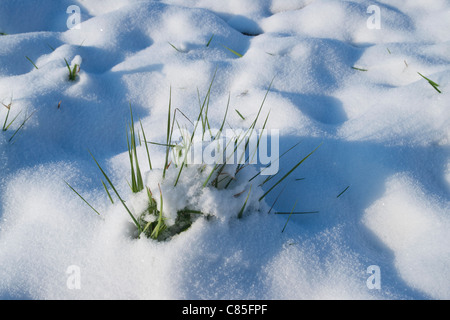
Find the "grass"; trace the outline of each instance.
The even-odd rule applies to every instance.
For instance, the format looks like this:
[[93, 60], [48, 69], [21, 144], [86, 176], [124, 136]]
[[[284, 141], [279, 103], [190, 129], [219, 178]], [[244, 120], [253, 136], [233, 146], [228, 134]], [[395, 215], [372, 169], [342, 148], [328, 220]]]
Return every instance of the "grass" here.
[[81, 201], [82, 200], [96, 213], [100, 216], [100, 213], [83, 197], [71, 186], [68, 182], [64, 181], [67, 186], [77, 195], [78, 195], [80, 199], [81, 197]]
[[209, 47], [215, 35], [216, 34], [212, 34], [212, 35], [206, 45], [206, 47]]
[[369, 70], [367, 69], [359, 68], [352, 66], [352, 69], [363, 72], [367, 72]]
[[238, 114], [241, 119], [245, 121], [246, 120], [244, 116], [236, 109], [235, 110], [237, 114]]
[[[300, 161], [287, 173], [272, 186], [264, 195], [260, 197], [259, 201], [263, 200], [270, 192], [284, 180], [291, 174], [307, 159], [322, 145], [320, 145], [310, 153]], [[274, 176], [269, 176], [272, 177]]]
[[[16, 121], [22, 112], [23, 111], [19, 111], [17, 115], [11, 120], [9, 120], [12, 106], [12, 98], [11, 101], [7, 106], [3, 102], [2, 105], [8, 110], [3, 122], [2, 129], [3, 133], [9, 130], [10, 128]], [[8, 142], [15, 144], [18, 135], [24, 127], [25, 125], [34, 114], [34, 111], [31, 115], [25, 116], [24, 120], [22, 122], [9, 139]], [[14, 138], [16, 138], [16, 139], [15, 141]]]
[[293, 213], [298, 202], [298, 201], [297, 199], [296, 203], [295, 203], [293, 208], [289, 215], [289, 216], [282, 230], [282, 234], [284, 232], [291, 217]]
[[183, 51], [182, 50], [178, 48], [174, 45], [172, 43], [168, 42], [169, 45], [178, 52], [182, 53]]
[[350, 187], [351, 186], [347, 186], [337, 197], [338, 198], [340, 198]]
[[67, 60], [65, 58], [64, 60], [65, 62], [69, 72], [69, 80], [71, 81], [75, 81], [77, 79], [77, 75], [80, 71], [80, 66], [76, 64], [71, 68]]
[[2, 105], [8, 110], [2, 127], [2, 131], [5, 132], [6, 132], [15, 121], [20, 114], [22, 112], [19, 112], [8, 124], [8, 120], [10, 115], [12, 104], [12, 98], [11, 101], [8, 105], [5, 105], [3, 102]]
[[420, 73], [418, 72], [419, 75], [423, 78], [428, 81], [428, 82], [438, 93], [442, 93], [442, 92], [439, 88], [440, 85], [426, 77]]
[[[169, 185], [168, 190], [172, 190], [182, 183], [191, 183], [181, 178], [185, 168], [196, 169], [200, 178], [204, 179], [198, 188], [214, 188], [218, 190], [230, 189], [237, 180], [244, 183], [243, 191], [231, 197], [230, 201], [242, 201], [240, 209], [236, 214], [236, 219], [242, 219], [249, 205], [253, 181], [261, 172], [250, 179], [240, 173], [250, 166], [246, 163], [237, 165], [235, 172], [226, 174], [225, 167], [230, 160], [226, 158], [224, 162], [211, 164], [207, 172], [203, 171], [208, 167], [203, 164], [189, 164], [187, 157], [190, 149], [193, 145], [193, 140], [197, 130], [208, 141], [217, 141], [218, 143], [225, 126], [230, 104], [230, 94], [228, 99], [227, 106], [218, 131], [213, 137], [208, 119], [208, 109], [211, 97], [212, 87], [216, 76], [217, 70], [212, 78], [205, 96], [201, 100], [199, 92], [199, 109], [196, 122], [191, 122], [187, 116], [178, 109], [173, 110], [172, 101], [172, 91], [170, 87], [168, 104], [167, 125], [164, 143], [156, 143], [147, 140], [142, 122], [135, 123], [132, 107], [130, 103], [130, 121], [126, 127], [127, 147], [131, 177], [129, 184], [132, 193], [146, 195], [148, 202], [147, 207], [143, 212], [133, 213], [131, 208], [120, 194], [108, 175], [91, 152], [89, 152], [102, 176], [101, 182], [111, 204], [115, 203], [112, 195], [115, 195], [135, 225], [138, 237], [144, 236], [158, 241], [164, 241], [188, 229], [198, 217], [209, 217], [209, 213], [193, 208], [187, 207], [176, 212], [176, 221], [169, 226], [167, 225], [162, 184]], [[153, 170], [148, 144], [160, 146], [165, 148], [164, 166], [161, 170], [162, 179], [158, 184], [159, 194], [157, 198], [144, 182], [138, 155], [138, 143], [142, 144], [142, 139], [149, 164], [149, 170]], [[273, 83], [273, 79], [253, 121], [246, 131], [239, 134], [220, 150], [224, 156], [227, 148], [231, 148], [235, 153], [240, 147], [244, 149], [242, 156], [247, 155], [247, 162], [255, 150], [250, 150], [250, 138], [260, 120], [264, 121], [261, 126], [264, 130], [267, 124], [270, 112], [262, 119], [264, 105]], [[319, 146], [300, 161], [278, 180], [276, 174], [267, 177], [260, 187], [273, 181], [273, 185], [258, 199], [261, 201], [292, 174], [297, 168], [317, 150]], [[175, 124], [180, 128], [177, 117], [179, 113], [190, 121], [193, 126], [193, 132], [183, 136], [183, 141], [176, 145], [172, 141]], [[186, 152], [169, 163], [170, 152], [177, 157], [176, 149], [180, 147]], [[92, 209], [99, 214], [76, 190], [66, 183], [72, 191], [86, 203]], [[295, 206], [288, 219], [294, 214], [304, 214], [317, 212], [294, 212]], [[169, 182], [167, 173], [169, 169], [174, 171]], [[300, 143], [298, 143], [280, 156], [277, 161]], [[286, 187], [284, 187], [278, 196], [277, 200], [283, 193]], [[252, 147], [259, 148], [259, 138], [257, 145]], [[136, 132], [136, 127], [140, 127], [140, 131]], [[187, 174], [193, 174], [191, 169]], [[285, 214], [280, 211], [275, 214]]]
[[131, 188], [133, 193], [138, 193], [144, 189], [144, 185], [141, 171], [137, 154], [136, 133], [135, 134], [134, 121], [133, 114], [131, 104], [130, 105], [130, 115], [131, 123], [128, 127], [129, 131], [127, 134], [127, 142], [129, 158], [130, 162], [131, 174]]
[[24, 57], [36, 68], [34, 69], [39, 69], [33, 61], [27, 56]]
[[13, 144], [17, 141], [13, 139], [21, 132], [25, 125], [34, 114], [34, 112], [28, 116], [26, 116], [20, 125], [16, 130], [11, 137], [10, 136], [9, 142], [12, 142]]
[[235, 55], [240, 58], [244, 57], [243, 56], [243, 55], [228, 47], [224, 45], [223, 46], [224, 48], [228, 50]]

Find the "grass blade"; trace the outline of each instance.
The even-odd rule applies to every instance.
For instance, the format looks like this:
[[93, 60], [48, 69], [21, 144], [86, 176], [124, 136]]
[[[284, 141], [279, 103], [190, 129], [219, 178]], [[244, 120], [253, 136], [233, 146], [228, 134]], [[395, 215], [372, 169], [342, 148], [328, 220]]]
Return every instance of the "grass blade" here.
[[169, 145], [170, 145], [172, 135], [173, 131], [173, 122], [172, 125], [172, 131], [171, 128], [171, 114], [172, 94], [172, 90], [170, 86], [169, 102], [168, 119], [167, 127], [166, 146], [167, 144], [166, 151], [165, 164], [163, 170], [163, 179], [165, 178], [166, 172], [168, 165], [170, 149]]
[[440, 85], [426, 77], [425, 76], [418, 72], [418, 74], [426, 80], [428, 81], [428, 82], [438, 93], [442, 93], [442, 91], [438, 88]]
[[286, 174], [267, 191], [259, 200], [260, 201], [266, 197], [271, 191], [285, 179], [293, 172], [307, 159], [319, 148], [322, 144], [321, 144], [309, 154], [298, 163]]
[[65, 181], [64, 181], [68, 187], [84, 201], [90, 208], [100, 216], [100, 213], [88, 202], [73, 188], [70, 184]]
[[111, 187], [118, 198], [130, 216], [136, 226], [138, 230], [138, 235], [139, 237], [142, 232], [142, 230], [141, 226], [136, 219], [130, 210], [126, 205], [125, 202], [120, 195], [116, 189], [106, 173], [104, 171], [98, 162], [95, 158], [90, 151], [88, 151], [95, 162], [97, 166], [105, 178], [108, 183]]
[[114, 203], [114, 202], [110, 193], [106, 185], [102, 179], [101, 181], [103, 186], [107, 194], [107, 195], [110, 200], [113, 205]]
[[178, 52], [183, 52], [171, 43], [169, 42], [168, 42], [170, 46], [176, 50]]
[[27, 56], [24, 57], [37, 69], [39, 69], [33, 61]]
[[296, 203], [295, 203], [293, 208], [284, 226], [282, 230], [282, 234], [284, 232], [291, 217], [293, 212], [294, 211], [296, 206], [298, 202], [298, 201], [297, 199]]
[[145, 146], [148, 159], [149, 165], [150, 170], [152, 170], [152, 164], [150, 155], [148, 147], [148, 143], [146, 137], [144, 129], [141, 121], [140, 120], [140, 124], [144, 141]]
[[351, 187], [349, 185], [346, 189], [345, 187], [345, 190], [344, 190], [336, 197], [339, 198]]
[[206, 45], [206, 47], [209, 47], [215, 35], [216, 34], [212, 34], [211, 38], [209, 40]]
[[352, 65], [352, 69], [363, 72], [367, 72], [368, 70], [369, 69], [365, 69], [354, 67]]
[[243, 56], [243, 55], [228, 47], [224, 45], [223, 46], [223, 47], [231, 52], [240, 58], [244, 57]]
[[187, 149], [188, 150], [185, 154], [185, 156], [180, 168], [177, 178], [175, 182], [174, 186], [177, 186], [180, 177], [185, 164], [187, 159], [188, 154], [194, 138], [198, 125], [199, 122], [203, 113], [208, 97], [211, 93], [212, 86], [214, 82], [217, 72], [217, 68], [216, 70], [210, 84], [209, 88], [199, 115], [195, 124], [190, 140], [189, 145]]
[[246, 120], [244, 116], [236, 109], [235, 108], [236, 113], [240, 116], [241, 119], [245, 121]]
[[247, 203], [248, 202], [252, 187], [250, 185], [250, 189], [245, 201], [239, 213], [238, 214], [238, 219], [241, 219], [243, 216], [243, 214], [245, 210]]
[[[14, 133], [9, 140], [10, 143], [14, 138], [20, 131], [21, 130], [22, 130], [28, 120], [33, 116], [35, 112], [32, 113], [32, 114], [25, 118], [21, 125], [19, 127]], [[15, 120], [14, 118], [13, 122]], [[14, 142], [15, 144], [15, 141]]]
[[155, 227], [151, 235], [151, 238], [156, 239], [159, 237], [160, 233], [166, 229], [166, 225], [164, 224], [163, 211], [163, 197], [160, 185], [158, 185], [160, 192], [160, 207], [157, 225]]

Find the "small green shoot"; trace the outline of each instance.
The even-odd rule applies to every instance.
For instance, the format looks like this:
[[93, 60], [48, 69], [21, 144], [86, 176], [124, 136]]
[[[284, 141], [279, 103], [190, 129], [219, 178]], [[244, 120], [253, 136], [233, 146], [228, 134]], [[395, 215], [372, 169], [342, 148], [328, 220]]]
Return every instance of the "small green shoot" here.
[[237, 114], [238, 114], [241, 119], [245, 121], [246, 119], [236, 108], [235, 110]]
[[50, 45], [51, 44], [46, 43], [46, 44], [52, 51], [53, 53], [55, 50], [55, 48]]
[[183, 52], [183, 51], [179, 49], [174, 45], [172, 43], [168, 42], [169, 45], [178, 52]]
[[7, 105], [6, 106], [3, 102], [2, 105], [8, 110], [3, 124], [2, 131], [6, 132], [9, 128], [15, 121], [20, 114], [22, 112], [20, 112], [15, 116], [13, 120], [11, 120], [8, 124], [8, 120], [10, 115], [12, 103], [12, 99], [11, 102]]
[[163, 180], [165, 177], [166, 173], [169, 163], [170, 146], [172, 137], [173, 129], [173, 122], [171, 126], [171, 116], [172, 96], [172, 88], [170, 88], [169, 96], [168, 117], [167, 127], [166, 144], [166, 151], [165, 162], [163, 170]]
[[223, 46], [224, 48], [228, 50], [232, 53], [240, 58], [244, 57], [243, 56], [243, 55], [228, 47], [224, 45]]
[[0, 31], [0, 36], [5, 36], [9, 34], [2, 32], [1, 33]]
[[264, 195], [260, 197], [259, 201], [260, 201], [266, 197], [271, 191], [285, 179], [293, 172], [307, 159], [319, 148], [322, 144], [320, 145], [310, 153], [299, 162], [287, 173], [267, 191]]
[[131, 173], [131, 186], [133, 193], [138, 193], [144, 189], [144, 185], [142, 175], [139, 164], [137, 153], [136, 134], [135, 134], [133, 114], [131, 104], [130, 102], [130, 113], [131, 123], [129, 127], [129, 136], [127, 132], [127, 141], [129, 157], [130, 161]]
[[369, 70], [367, 69], [359, 68], [352, 66], [352, 69], [363, 72], [367, 72]]
[[350, 187], [351, 186], [347, 186], [337, 197], [338, 198], [340, 198]]
[[216, 34], [212, 34], [212, 35], [206, 45], [206, 47], [209, 47], [215, 35]]
[[282, 232], [283, 234], [291, 217], [293, 213], [298, 202], [298, 200], [297, 200], [290, 214], [289, 215], [289, 216], [282, 230]]
[[[14, 138], [23, 128], [28, 120], [33, 116], [35, 112], [32, 113], [32, 114], [26, 117], [25, 118], [21, 124], [11, 137], [9, 140], [9, 142], [12, 142]], [[13, 121], [17, 118], [16, 116]], [[15, 142], [14, 140], [13, 145]]]
[[24, 57], [37, 69], [39, 69], [33, 61], [27, 56]]
[[145, 146], [148, 159], [149, 165], [149, 169], [152, 170], [152, 164], [150, 155], [148, 146], [148, 142], [146, 138], [145, 132], [142, 123], [142, 121], [140, 121], [140, 124], [144, 141]]
[[158, 185], [160, 192], [160, 208], [158, 217], [157, 224], [153, 230], [151, 237], [153, 239], [157, 239], [161, 233], [162, 232], [166, 229], [166, 226], [164, 222], [163, 211], [163, 197], [160, 185]]
[[102, 179], [101, 181], [106, 193], [112, 204], [114, 204], [114, 202], [110, 193], [106, 185]]
[[96, 159], [90, 151], [88, 151], [99, 169], [110, 186], [130, 216], [136, 226], [138, 230], [138, 238], [142, 232], [142, 228], [141, 226], [136, 219], [131, 211], [125, 203], [125, 202], [120, 195], [108, 176], [102, 168]]
[[80, 72], [80, 68], [76, 63], [72, 69], [66, 59], [64, 59], [67, 67], [69, 71], [69, 80], [71, 81], [75, 81], [77, 77], [77, 74]]
[[428, 81], [428, 82], [438, 93], [442, 93], [442, 91], [438, 88], [440, 85], [426, 77], [425, 76], [418, 72], [419, 75], [423, 78]]
[[95, 213], [100, 216], [100, 213], [86, 200], [71, 186], [68, 182], [64, 181], [69, 188], [85, 202]]
[[250, 189], [247, 196], [245, 201], [241, 209], [238, 214], [238, 219], [241, 219], [243, 216], [243, 214], [247, 205], [247, 203], [249, 199], [251, 192], [251, 187], [250, 185]]

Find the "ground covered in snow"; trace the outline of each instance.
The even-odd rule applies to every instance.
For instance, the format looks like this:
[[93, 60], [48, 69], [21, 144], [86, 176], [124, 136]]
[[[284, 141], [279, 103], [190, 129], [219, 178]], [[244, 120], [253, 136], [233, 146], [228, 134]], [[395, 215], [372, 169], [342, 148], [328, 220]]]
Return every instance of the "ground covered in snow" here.
[[[75, 0], [51, 1], [1, 0], [0, 9], [0, 51], [0, 103], [0, 126], [4, 123], [10, 106], [9, 121], [17, 117], [8, 130], [0, 132], [0, 298], [63, 299], [450, 299], [450, 71], [450, 3], [445, 0], [375, 1], [353, 0], [233, 0], [223, 1], [189, 0], [142, 1], [128, 0]], [[280, 153], [300, 141], [300, 145], [280, 160], [280, 174], [286, 172], [321, 143], [321, 147], [265, 199], [261, 207], [250, 206], [242, 220], [232, 218], [238, 207], [216, 194], [202, 194], [198, 205], [229, 218], [196, 220], [190, 229], [166, 242], [133, 238], [131, 218], [120, 204], [111, 205], [101, 183], [101, 175], [88, 151], [101, 163], [127, 202], [139, 206], [130, 191], [126, 130], [131, 102], [136, 119], [141, 119], [148, 141], [164, 142], [166, 138], [168, 102], [171, 87], [173, 108], [178, 108], [191, 120], [199, 114], [198, 92], [204, 97], [215, 72], [216, 76], [211, 93], [209, 116], [212, 127], [219, 128], [230, 96], [230, 110], [227, 127], [248, 129], [272, 80], [274, 81], [264, 106], [264, 116], [271, 110], [267, 128], [280, 130]], [[296, 211], [320, 211], [315, 214], [292, 216], [282, 234], [288, 216], [266, 212], [283, 189], [274, 209], [289, 213], [297, 200]], [[67, 8], [73, 4], [80, 8], [81, 25], [69, 30]], [[367, 286], [368, 266], [379, 266], [382, 288]], [[150, 145], [154, 168], [164, 166], [165, 147]], [[65, 58], [72, 65], [82, 63], [76, 82], [69, 81]], [[65, 180], [102, 214], [99, 218], [66, 184]], [[372, 28], [376, 12], [367, 10], [372, 4], [380, 9], [380, 29]], [[175, 205], [177, 191], [167, 189], [167, 205]], [[185, 196], [196, 186], [184, 175]], [[147, 171], [145, 149], [139, 146], [142, 168]], [[146, 174], [146, 182], [156, 189], [152, 174]], [[440, 85], [436, 89], [417, 72]], [[245, 121], [233, 110], [238, 108]]]

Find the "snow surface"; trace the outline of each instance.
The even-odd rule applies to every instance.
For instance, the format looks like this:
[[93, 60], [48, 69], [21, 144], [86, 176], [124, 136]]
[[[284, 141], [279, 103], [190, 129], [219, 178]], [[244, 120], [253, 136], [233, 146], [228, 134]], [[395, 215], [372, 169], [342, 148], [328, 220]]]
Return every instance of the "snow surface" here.
[[[69, 0], [55, 1], [1, 0], [0, 11], [0, 47], [0, 102], [11, 105], [10, 119], [21, 112], [9, 131], [0, 133], [0, 298], [64, 299], [450, 299], [450, 97], [450, 3], [445, 0], [376, 1], [290, 0], [175, 0], [153, 1], [121, 0]], [[199, 204], [206, 210], [221, 212], [226, 219], [198, 219], [189, 230], [164, 243], [130, 237], [132, 224], [122, 205], [110, 205], [102, 187], [99, 172], [88, 152], [88, 148], [104, 166], [126, 200], [138, 210], [142, 201], [134, 199], [128, 187], [129, 169], [125, 130], [131, 102], [136, 118], [141, 118], [148, 140], [164, 142], [170, 86], [173, 105], [192, 119], [198, 114], [197, 89], [204, 95], [216, 69], [217, 74], [211, 94], [210, 121], [215, 128], [220, 127], [229, 94], [232, 110], [237, 109], [248, 118], [245, 122], [231, 110], [227, 121], [232, 128], [248, 129], [272, 80], [276, 77], [264, 108], [271, 111], [268, 128], [281, 130], [280, 148], [283, 152], [299, 141], [303, 142], [280, 162], [284, 173], [322, 142], [322, 146], [283, 184], [288, 186], [277, 202], [276, 210], [289, 212], [298, 199], [297, 211], [320, 211], [313, 215], [292, 216], [283, 234], [287, 216], [267, 214], [253, 207], [241, 221], [231, 217], [238, 208], [217, 194], [204, 194]], [[81, 9], [81, 29], [67, 30], [68, 6], [77, 4]], [[381, 267], [381, 290], [370, 290], [366, 284], [369, 265]], [[368, 6], [377, 5], [381, 10], [381, 30], [367, 28]], [[196, 189], [194, 184], [188, 188], [168, 193], [167, 205], [175, 207]], [[79, 291], [67, 286], [69, 266], [78, 266], [81, 274]], [[77, 82], [69, 82], [64, 57], [72, 65], [82, 63]], [[164, 147], [150, 146], [154, 167], [163, 167]], [[103, 216], [99, 217], [68, 188], [64, 181], [70, 182]], [[8, 141], [25, 116], [33, 114], [13, 143]], [[283, 185], [267, 197], [265, 206], [271, 206]], [[440, 84], [440, 95], [418, 72]], [[8, 110], [0, 105], [0, 125]], [[148, 185], [156, 185], [149, 173]], [[138, 149], [145, 164], [145, 151]], [[241, 59], [225, 46], [243, 55]], [[37, 70], [25, 57], [37, 64]], [[210, 46], [205, 46], [214, 33]]]

